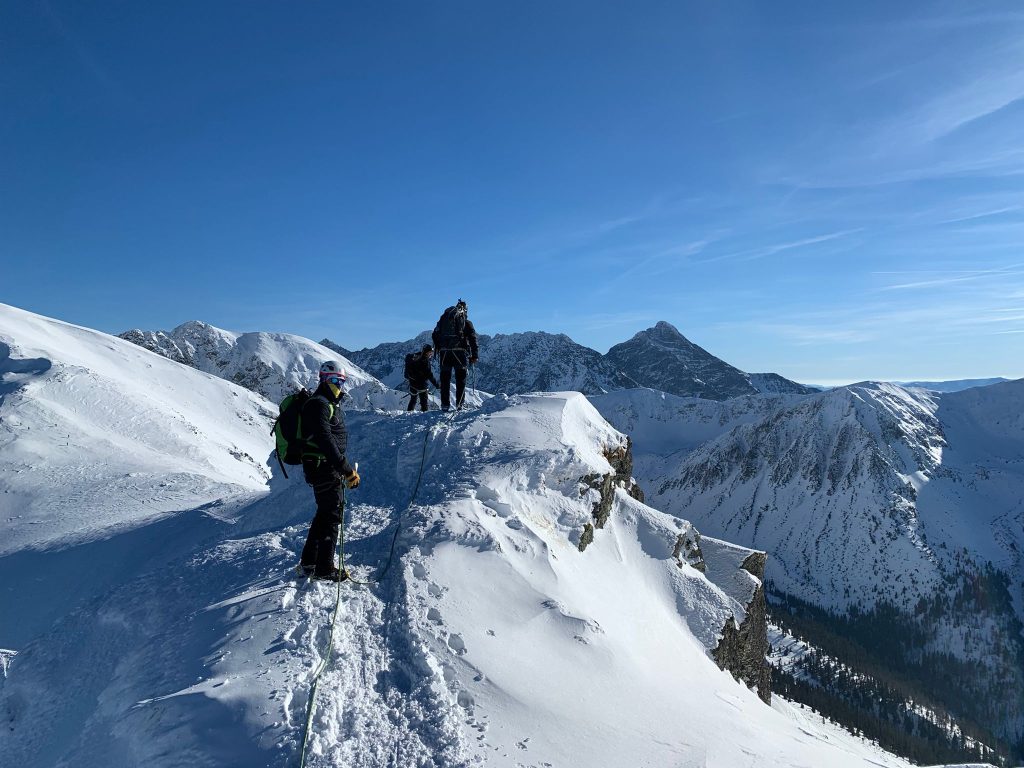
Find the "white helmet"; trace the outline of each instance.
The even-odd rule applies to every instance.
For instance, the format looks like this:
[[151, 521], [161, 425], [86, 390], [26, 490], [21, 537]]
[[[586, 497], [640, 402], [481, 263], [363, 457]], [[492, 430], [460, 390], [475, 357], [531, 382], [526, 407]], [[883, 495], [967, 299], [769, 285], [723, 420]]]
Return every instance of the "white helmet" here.
[[327, 381], [340, 388], [345, 382], [347, 377], [338, 361], [330, 360], [325, 362], [320, 366], [319, 375], [319, 382]]

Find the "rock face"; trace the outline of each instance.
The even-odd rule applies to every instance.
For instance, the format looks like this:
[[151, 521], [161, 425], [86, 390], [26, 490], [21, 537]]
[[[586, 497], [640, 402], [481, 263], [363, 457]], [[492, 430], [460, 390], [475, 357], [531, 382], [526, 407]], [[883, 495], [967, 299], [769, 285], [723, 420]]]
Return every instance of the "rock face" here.
[[589, 488], [599, 491], [599, 499], [593, 504], [593, 521], [587, 523], [581, 536], [579, 546], [581, 553], [593, 540], [593, 531], [604, 527], [611, 513], [614, 501], [616, 488], [622, 488], [634, 499], [644, 502], [644, 494], [632, 476], [632, 457], [631, 442], [628, 437], [626, 444], [619, 448], [606, 449], [604, 453], [614, 471], [607, 474], [589, 474], [580, 479], [585, 493]]
[[746, 374], [750, 383], [759, 393], [771, 395], [780, 394], [812, 394], [820, 390], [797, 383], [774, 373], [751, 373]]
[[629, 341], [613, 346], [607, 354], [607, 358], [643, 386], [678, 395], [720, 400], [759, 393], [743, 372], [724, 362], [688, 340], [671, 324], [663, 321], [650, 328], [637, 334]]
[[679, 534], [673, 551], [673, 556], [676, 560], [679, 567], [683, 568], [684, 562], [702, 573], [706, 573], [707, 568], [700, 545], [700, 534], [694, 529], [688, 532]]
[[321, 340], [320, 345], [337, 353], [345, 357], [350, 357], [352, 352], [328, 339], [326, 338]]
[[757, 692], [760, 698], [769, 705], [771, 701], [771, 668], [766, 658], [770, 650], [767, 631], [766, 605], [763, 581], [767, 555], [762, 552], [753, 552], [742, 563], [742, 569], [755, 577], [759, 583], [747, 607], [747, 615], [739, 626], [734, 620], [727, 623], [720, 643], [713, 652], [713, 656], [720, 667], [729, 671]]
[[118, 335], [119, 337], [146, 349], [176, 362], [192, 367], [196, 367], [194, 359], [190, 350], [183, 349], [173, 337], [162, 331], [144, 331], [137, 328]]

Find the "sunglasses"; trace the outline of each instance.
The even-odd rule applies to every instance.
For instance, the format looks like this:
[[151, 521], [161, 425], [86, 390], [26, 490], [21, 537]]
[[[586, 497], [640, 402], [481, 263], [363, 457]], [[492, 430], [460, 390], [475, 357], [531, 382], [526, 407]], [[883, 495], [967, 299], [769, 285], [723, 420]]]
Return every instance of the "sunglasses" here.
[[343, 374], [328, 373], [330, 374], [321, 374], [321, 380], [329, 382], [335, 386], [340, 387], [346, 382], [346, 376]]

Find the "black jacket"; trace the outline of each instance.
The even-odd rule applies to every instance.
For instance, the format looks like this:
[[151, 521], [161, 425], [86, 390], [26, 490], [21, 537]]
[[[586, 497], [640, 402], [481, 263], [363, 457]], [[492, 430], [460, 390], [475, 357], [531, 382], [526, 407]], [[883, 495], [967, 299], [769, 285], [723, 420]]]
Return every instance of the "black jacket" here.
[[[470, 357], [478, 357], [478, 347], [477, 334], [472, 321], [467, 318], [465, 322], [465, 326], [462, 338], [451, 348], [467, 350]], [[438, 355], [442, 354], [445, 347], [445, 340], [441, 338], [437, 328], [435, 328], [432, 337], [433, 344]]]
[[416, 386], [417, 389], [421, 389], [426, 382], [430, 381], [436, 389], [440, 387], [432, 372], [430, 361], [421, 351], [413, 354], [407, 359], [407, 363], [405, 371], [406, 377], [412, 385]]
[[346, 457], [348, 435], [340, 405], [340, 398], [335, 401], [326, 383], [320, 385], [313, 395], [303, 406], [301, 414], [303, 434], [311, 444], [307, 455], [320, 455], [332, 469], [344, 475], [353, 470]]

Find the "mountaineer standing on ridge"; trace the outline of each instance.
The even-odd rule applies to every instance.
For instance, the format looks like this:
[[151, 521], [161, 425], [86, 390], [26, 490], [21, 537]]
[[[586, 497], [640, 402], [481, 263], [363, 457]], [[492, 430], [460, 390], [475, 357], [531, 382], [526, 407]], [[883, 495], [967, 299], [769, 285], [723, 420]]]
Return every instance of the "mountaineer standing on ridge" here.
[[418, 396], [422, 411], [428, 411], [428, 394], [427, 385], [428, 381], [437, 389], [441, 389], [432, 372], [430, 362], [433, 356], [433, 347], [429, 344], [425, 344], [419, 352], [406, 355], [405, 362], [404, 375], [409, 386], [410, 398], [407, 411], [414, 411]]
[[455, 369], [456, 389], [456, 410], [462, 407], [465, 394], [465, 387], [469, 366], [477, 364], [478, 352], [477, 336], [473, 323], [467, 318], [468, 310], [467, 303], [460, 298], [455, 305], [447, 308], [441, 316], [432, 334], [433, 344], [438, 353], [440, 361], [441, 402], [443, 411], [448, 411], [450, 407], [450, 389], [452, 370]]
[[348, 435], [340, 406], [346, 375], [337, 361], [326, 361], [320, 367], [318, 387], [301, 408], [301, 434], [307, 439], [301, 460], [306, 481], [313, 488], [316, 509], [300, 559], [300, 566], [303, 573], [315, 579], [342, 581], [348, 577], [347, 572], [335, 566], [334, 557], [344, 510], [343, 483], [351, 490], [359, 486], [360, 478], [355, 468], [350, 465], [346, 457]]

